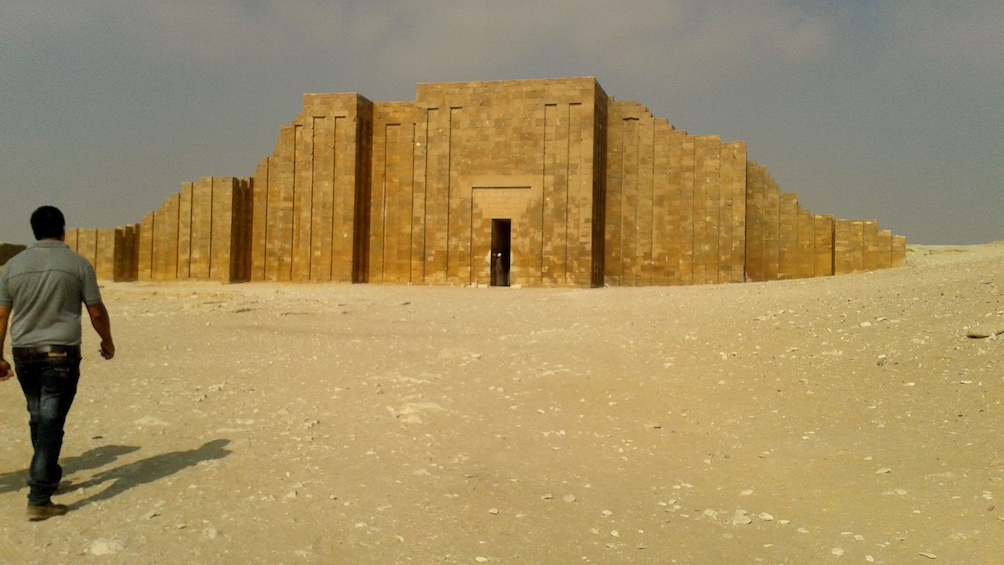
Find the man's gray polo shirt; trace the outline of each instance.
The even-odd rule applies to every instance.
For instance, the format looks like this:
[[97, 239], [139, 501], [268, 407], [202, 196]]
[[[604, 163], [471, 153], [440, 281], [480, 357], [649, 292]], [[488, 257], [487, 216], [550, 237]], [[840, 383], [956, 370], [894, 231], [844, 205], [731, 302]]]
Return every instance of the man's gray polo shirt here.
[[93, 268], [88, 261], [71, 250], [63, 242], [46, 240], [37, 242], [9, 260], [0, 274], [0, 306], [11, 307], [11, 334], [13, 347], [33, 347], [45, 345], [81, 345], [81, 304], [92, 306], [102, 301]]

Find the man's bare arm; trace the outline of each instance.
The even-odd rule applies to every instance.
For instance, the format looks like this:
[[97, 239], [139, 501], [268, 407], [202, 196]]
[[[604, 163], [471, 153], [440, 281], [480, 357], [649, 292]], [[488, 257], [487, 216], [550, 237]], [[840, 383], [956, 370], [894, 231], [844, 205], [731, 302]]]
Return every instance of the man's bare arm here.
[[3, 351], [7, 332], [9, 317], [11, 310], [8, 306], [0, 306], [0, 381], [4, 381], [9, 379], [14, 376], [13, 370], [8, 362], [3, 357]]
[[107, 310], [103, 303], [86, 306], [93, 327], [101, 339], [101, 355], [106, 359], [110, 359], [114, 357], [115, 353], [115, 347], [112, 336], [110, 318]]

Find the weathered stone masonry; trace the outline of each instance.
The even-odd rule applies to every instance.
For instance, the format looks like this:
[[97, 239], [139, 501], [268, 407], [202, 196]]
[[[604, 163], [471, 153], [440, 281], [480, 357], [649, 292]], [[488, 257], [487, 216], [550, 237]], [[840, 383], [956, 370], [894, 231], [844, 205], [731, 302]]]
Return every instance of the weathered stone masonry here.
[[747, 159], [747, 145], [679, 131], [635, 102], [613, 100], [593, 78], [432, 84], [418, 84], [416, 102], [374, 103], [357, 94], [306, 94], [303, 112], [289, 125], [281, 127], [273, 155], [262, 160], [251, 178], [205, 178], [186, 184], [139, 224], [115, 230], [69, 230], [67, 242], [94, 263], [100, 278], [119, 280], [332, 281], [407, 284], [492, 284], [493, 258], [498, 257], [507, 283], [529, 286], [680, 285], [772, 280], [835, 275], [902, 265], [905, 258], [905, 238], [880, 230], [874, 221], [847, 221], [802, 210], [795, 194], [783, 193], [764, 167]]

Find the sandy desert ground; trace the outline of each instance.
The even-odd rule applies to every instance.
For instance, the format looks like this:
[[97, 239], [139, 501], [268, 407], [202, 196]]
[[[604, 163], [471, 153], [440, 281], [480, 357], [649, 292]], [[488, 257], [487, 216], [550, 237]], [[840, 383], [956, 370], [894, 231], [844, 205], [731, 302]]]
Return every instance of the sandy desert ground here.
[[82, 384], [66, 430], [65, 485], [56, 501], [71, 505], [68, 515], [33, 524], [24, 518], [26, 470], [30, 452], [23, 399], [15, 381], [0, 384], [0, 563], [527, 564], [615, 563], [690, 564], [765, 563], [1002, 564], [1004, 555], [1004, 334], [1004, 245], [1000, 244], [962, 247], [911, 247], [904, 268], [835, 278], [695, 287], [560, 289], [318, 285], [106, 284], [103, 290], [114, 324], [119, 356], [107, 363], [98, 357], [96, 336], [87, 328]]

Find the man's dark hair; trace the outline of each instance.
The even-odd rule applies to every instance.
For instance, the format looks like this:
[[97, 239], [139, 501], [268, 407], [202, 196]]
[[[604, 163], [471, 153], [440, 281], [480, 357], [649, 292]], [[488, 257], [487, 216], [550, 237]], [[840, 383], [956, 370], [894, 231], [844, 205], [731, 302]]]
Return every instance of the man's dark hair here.
[[65, 219], [61, 211], [57, 208], [53, 206], [41, 206], [32, 213], [30, 221], [32, 228], [36, 240], [51, 239], [59, 239], [65, 234]]

